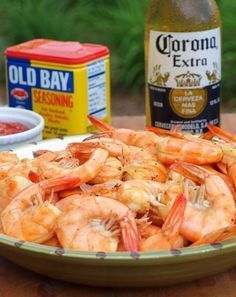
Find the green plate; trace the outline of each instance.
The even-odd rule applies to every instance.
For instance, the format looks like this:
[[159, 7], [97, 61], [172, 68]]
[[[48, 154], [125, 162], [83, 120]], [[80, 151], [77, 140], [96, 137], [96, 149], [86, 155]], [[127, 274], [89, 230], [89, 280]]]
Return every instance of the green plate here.
[[[10, 260], [21, 266], [41, 274], [57, 279], [88, 285], [108, 287], [148, 287], [170, 285], [189, 281], [201, 278], [224, 271], [232, 267], [236, 264], [236, 240], [230, 240], [205, 246], [164, 251], [132, 253], [123, 252], [115, 253], [107, 253], [101, 252], [95, 253], [79, 252], [58, 248], [48, 247], [43, 245], [25, 242], [16, 240], [4, 235], [0, 235], [0, 254]], [[30, 157], [35, 150], [40, 149], [51, 149], [56, 150], [63, 149], [67, 143], [75, 141], [81, 141], [85, 136], [75, 136], [49, 140], [25, 146], [19, 149], [13, 150], [21, 157]]]

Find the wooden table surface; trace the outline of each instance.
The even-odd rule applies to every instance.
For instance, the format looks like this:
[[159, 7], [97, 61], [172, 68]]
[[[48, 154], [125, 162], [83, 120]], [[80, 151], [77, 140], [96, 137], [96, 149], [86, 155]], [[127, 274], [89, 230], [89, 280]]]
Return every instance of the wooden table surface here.
[[[0, 257], [0, 297], [59, 297], [63, 296], [70, 297], [151, 297], [236, 297], [236, 267], [225, 272], [214, 276], [184, 284], [170, 287], [143, 289], [117, 289], [97, 288], [71, 284], [51, 279], [26, 270]], [[113, 117], [113, 125], [134, 128], [143, 128], [145, 124], [145, 120], [143, 116], [131, 117]], [[232, 114], [226, 114], [222, 116], [222, 126], [236, 134], [236, 115]]]

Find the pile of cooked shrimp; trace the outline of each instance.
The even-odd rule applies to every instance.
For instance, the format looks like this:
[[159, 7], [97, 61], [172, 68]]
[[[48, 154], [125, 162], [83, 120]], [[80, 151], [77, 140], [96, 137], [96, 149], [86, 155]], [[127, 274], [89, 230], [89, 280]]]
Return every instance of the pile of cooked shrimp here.
[[178, 127], [170, 131], [152, 127], [139, 131], [115, 128], [89, 115], [90, 120], [101, 132], [79, 143], [70, 143], [63, 151], [45, 150], [36, 151], [33, 159], [20, 159], [12, 152], [0, 152], [0, 206], [1, 232], [16, 239], [74, 250], [94, 252], [139, 251], [148, 251], [180, 248], [216, 242], [236, 236], [235, 219], [236, 215], [235, 198], [236, 176], [236, 136], [209, 124], [209, 132], [199, 137], [182, 133]]

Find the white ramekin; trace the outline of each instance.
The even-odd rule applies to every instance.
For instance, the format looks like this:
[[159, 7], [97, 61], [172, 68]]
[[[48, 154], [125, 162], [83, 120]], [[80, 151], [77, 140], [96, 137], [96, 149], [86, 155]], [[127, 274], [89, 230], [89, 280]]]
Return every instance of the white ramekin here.
[[12, 149], [22, 145], [37, 142], [42, 140], [42, 131], [44, 127], [44, 121], [43, 117], [36, 113], [32, 111], [24, 109], [7, 107], [0, 107], [0, 121], [13, 122], [18, 122], [24, 124], [31, 129], [15, 134], [0, 136], [0, 151]]

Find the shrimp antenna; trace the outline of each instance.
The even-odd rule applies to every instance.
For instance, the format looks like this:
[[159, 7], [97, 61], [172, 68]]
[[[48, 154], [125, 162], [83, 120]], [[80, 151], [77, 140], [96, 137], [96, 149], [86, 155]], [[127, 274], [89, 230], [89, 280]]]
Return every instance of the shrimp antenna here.
[[105, 132], [100, 132], [96, 134], [90, 136], [84, 139], [83, 142], [84, 142], [95, 139], [104, 138], [104, 137], [107, 138], [107, 137], [110, 138], [112, 134], [112, 131], [105, 131], [107, 132], [103, 131]]
[[151, 126], [147, 126], [146, 129], [147, 130], [152, 132], [156, 134], [157, 135], [166, 135], [178, 138], [184, 138], [184, 136], [180, 132], [179, 128], [171, 130], [171, 131], [156, 127]]

